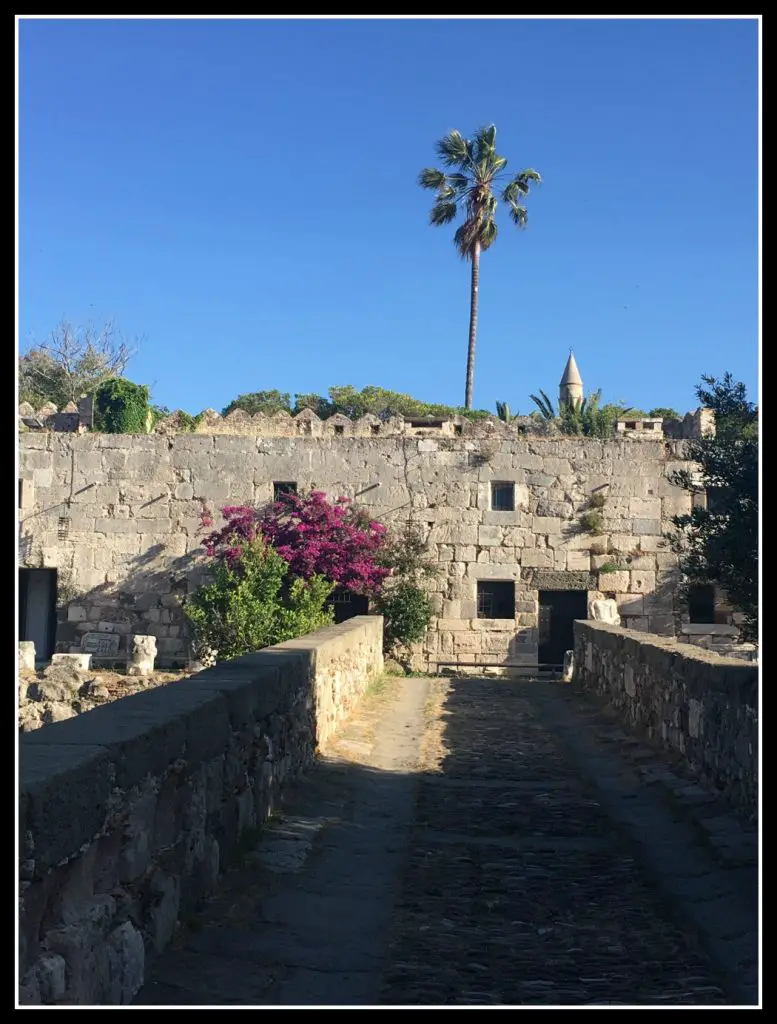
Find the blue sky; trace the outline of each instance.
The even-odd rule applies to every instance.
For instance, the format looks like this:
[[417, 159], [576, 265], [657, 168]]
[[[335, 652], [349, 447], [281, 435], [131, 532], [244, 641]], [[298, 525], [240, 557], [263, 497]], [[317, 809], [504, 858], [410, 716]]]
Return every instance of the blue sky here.
[[469, 269], [452, 248], [453, 229], [427, 226], [432, 195], [415, 184], [420, 168], [435, 164], [434, 141], [452, 128], [469, 136], [480, 124], [496, 123], [498, 148], [514, 171], [533, 165], [545, 180], [528, 202], [530, 226], [521, 233], [502, 215], [500, 237], [482, 261], [474, 405], [492, 409], [497, 399], [528, 413], [532, 390], [555, 391], [571, 346], [588, 390], [602, 387], [604, 399], [688, 410], [701, 374], [731, 371], [756, 396], [758, 359], [758, 26], [756, 20], [21, 20], [19, 27], [19, 338], [22, 349], [42, 340], [63, 317], [76, 324], [113, 318], [127, 335], [144, 337], [127, 375], [152, 387], [154, 401], [177, 409], [221, 408], [239, 393], [264, 389], [324, 393], [331, 384], [378, 385], [428, 400], [462, 405], [469, 310]]

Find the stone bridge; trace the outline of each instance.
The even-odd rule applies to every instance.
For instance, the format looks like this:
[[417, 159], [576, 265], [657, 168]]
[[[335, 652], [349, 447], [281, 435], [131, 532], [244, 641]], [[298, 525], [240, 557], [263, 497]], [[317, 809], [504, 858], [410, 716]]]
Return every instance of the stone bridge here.
[[757, 668], [600, 623], [577, 622], [574, 682], [384, 676], [381, 619], [365, 616], [27, 734], [20, 740], [20, 1005], [243, 1006], [758, 1006], [757, 785]]

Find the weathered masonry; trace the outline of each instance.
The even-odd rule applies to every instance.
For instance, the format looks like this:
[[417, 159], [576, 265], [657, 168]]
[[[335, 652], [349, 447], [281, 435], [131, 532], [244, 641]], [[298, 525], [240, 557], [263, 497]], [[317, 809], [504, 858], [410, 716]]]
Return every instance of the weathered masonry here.
[[[229, 504], [269, 502], [283, 488], [312, 489], [353, 498], [386, 524], [412, 520], [424, 530], [431, 557], [443, 570], [432, 586], [436, 617], [417, 658], [418, 667], [511, 669], [560, 661], [572, 644], [572, 620], [585, 617], [592, 598], [614, 596], [625, 627], [675, 636], [689, 620], [689, 606], [677, 596], [677, 561], [665, 538], [673, 515], [689, 510], [692, 496], [670, 483], [671, 472], [682, 467], [684, 442], [645, 430], [604, 440], [531, 436], [501, 422], [384, 423], [374, 417], [335, 423], [304, 414], [265, 418], [259, 428], [236, 416], [212, 425], [213, 433], [130, 436], [52, 431], [30, 432], [20, 435], [20, 557], [24, 628], [21, 639], [34, 639], [40, 660], [57, 650], [92, 650], [96, 656], [126, 657], [127, 636], [137, 632], [156, 635], [159, 666], [186, 662], [190, 655], [179, 599], [199, 583], [200, 513]], [[711, 631], [728, 629], [729, 616], [711, 597], [703, 616]]]
[[383, 669], [381, 617], [363, 617], [236, 659], [179, 681], [131, 696], [25, 735], [20, 741], [19, 834], [20, 893], [19, 924], [20, 1003], [24, 1004], [127, 1004], [142, 985], [147, 960], [168, 946], [182, 917], [213, 891], [221, 872], [239, 859], [241, 837], [260, 827], [279, 806], [289, 783], [308, 768]]

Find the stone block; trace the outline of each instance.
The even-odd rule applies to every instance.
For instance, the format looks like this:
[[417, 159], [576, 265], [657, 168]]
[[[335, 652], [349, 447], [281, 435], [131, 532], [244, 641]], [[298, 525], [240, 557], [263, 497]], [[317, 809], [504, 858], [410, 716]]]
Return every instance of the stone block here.
[[532, 518], [532, 529], [535, 534], [558, 534], [561, 532], [562, 520], [558, 517], [546, 517], [535, 515]]
[[54, 653], [51, 658], [50, 670], [46, 670], [47, 672], [61, 668], [71, 668], [77, 671], [89, 671], [91, 664], [91, 654], [87, 653]]
[[18, 645], [19, 659], [19, 671], [35, 672], [35, 644], [31, 641], [20, 641]]
[[522, 567], [533, 568], [543, 568], [550, 569], [554, 568], [555, 562], [553, 550], [548, 549], [528, 549], [524, 548], [521, 552], [520, 559]]
[[630, 581], [629, 592], [634, 593], [651, 593], [655, 590], [656, 582], [656, 573], [653, 571], [632, 571], [630, 574]]
[[583, 551], [570, 551], [566, 553], [567, 562], [565, 567], [571, 571], [590, 571], [591, 567], [591, 555]]
[[624, 570], [599, 575], [599, 586], [602, 591], [625, 594], [629, 590], [630, 578], [630, 574]]
[[485, 546], [500, 545], [502, 538], [502, 528], [498, 526], [481, 526], [478, 528], [477, 543], [481, 546]]
[[623, 617], [627, 617], [642, 616], [644, 612], [643, 598], [627, 594], [620, 594], [616, 593], [615, 598], [617, 605], [619, 614]]
[[650, 519], [635, 518], [632, 522], [632, 532], [636, 535], [653, 535], [660, 536], [663, 532], [661, 519], [657, 517]]

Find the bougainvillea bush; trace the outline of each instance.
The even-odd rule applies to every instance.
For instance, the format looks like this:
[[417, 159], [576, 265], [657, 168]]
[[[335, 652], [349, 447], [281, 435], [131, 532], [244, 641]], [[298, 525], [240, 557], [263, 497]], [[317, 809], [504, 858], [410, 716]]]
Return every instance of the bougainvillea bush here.
[[[236, 541], [252, 541], [260, 535], [287, 562], [291, 576], [309, 579], [315, 575], [324, 576], [338, 587], [371, 597], [378, 595], [391, 568], [380, 563], [379, 556], [386, 543], [386, 527], [369, 519], [362, 510], [355, 508], [347, 498], [341, 497], [330, 503], [323, 492], [314, 491], [307, 495], [288, 494], [268, 507], [228, 506], [222, 509], [226, 525], [210, 533], [203, 542], [209, 557], [232, 559], [237, 558]], [[203, 521], [206, 527], [210, 524], [208, 516]]]
[[[267, 507], [227, 506], [221, 510], [226, 524], [216, 530], [210, 512], [203, 513], [204, 547], [211, 564], [211, 581], [196, 594], [188, 614], [201, 644], [217, 649], [221, 658], [254, 649], [263, 637], [277, 635], [279, 627], [266, 624], [284, 622], [284, 628], [298, 628], [296, 636], [320, 627], [316, 617], [335, 587], [368, 597], [377, 611], [384, 615], [386, 647], [406, 646], [422, 638], [431, 616], [431, 604], [420, 583], [434, 571], [423, 560], [424, 545], [416, 528], [408, 526], [394, 535], [343, 496], [330, 503], [323, 492], [314, 491], [306, 495], [288, 494]], [[295, 600], [296, 619], [283, 618], [277, 608], [291, 609], [290, 601]], [[278, 563], [270, 558], [269, 551], [286, 566], [275, 587]], [[270, 611], [259, 612], [261, 601], [270, 601]], [[269, 573], [272, 565], [272, 587], [261, 573]], [[326, 588], [320, 607], [316, 604]]]

